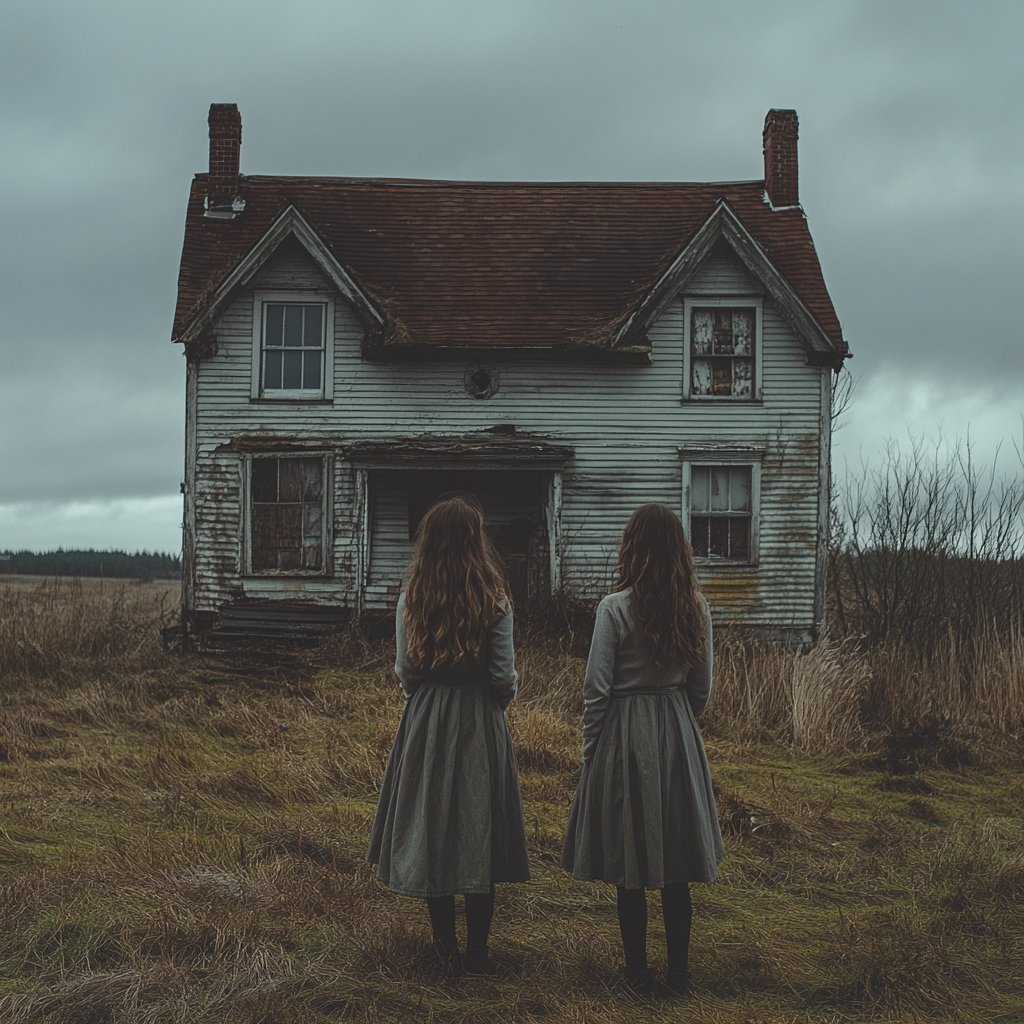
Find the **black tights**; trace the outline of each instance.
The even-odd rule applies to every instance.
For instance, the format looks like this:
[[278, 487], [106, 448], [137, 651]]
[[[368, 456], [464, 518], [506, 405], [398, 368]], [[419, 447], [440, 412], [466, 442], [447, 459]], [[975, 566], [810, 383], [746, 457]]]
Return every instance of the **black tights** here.
[[[692, 905], [688, 883], [675, 883], [664, 887], [661, 891], [663, 914], [666, 938], [668, 971], [686, 973], [692, 917]], [[647, 930], [647, 906], [645, 890], [617, 887], [617, 908], [627, 970], [643, 970], [647, 968], [646, 934]]]
[[[465, 912], [468, 950], [486, 950], [493, 915], [495, 894], [493, 885], [489, 893], [471, 893], [465, 895]], [[457, 951], [457, 941], [455, 927], [455, 896], [428, 897], [426, 901], [436, 944], [441, 952], [448, 954]]]

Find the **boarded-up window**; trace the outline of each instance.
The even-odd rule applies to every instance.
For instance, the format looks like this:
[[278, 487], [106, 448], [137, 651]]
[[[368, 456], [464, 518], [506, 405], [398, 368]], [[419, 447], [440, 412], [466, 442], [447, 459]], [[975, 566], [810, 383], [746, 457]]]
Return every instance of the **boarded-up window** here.
[[321, 391], [323, 382], [325, 305], [319, 304], [265, 303], [264, 308], [263, 354], [263, 392], [280, 390], [303, 391]]
[[257, 571], [280, 570], [323, 570], [323, 460], [319, 458], [255, 458], [252, 463], [251, 498], [252, 570]]
[[756, 308], [692, 307], [691, 312], [691, 380], [690, 393], [694, 396], [718, 396], [747, 399], [752, 398], [755, 348]]
[[752, 471], [750, 466], [719, 466], [695, 465], [691, 467], [690, 504], [691, 541], [694, 555], [698, 557], [746, 562], [751, 560], [752, 494]]

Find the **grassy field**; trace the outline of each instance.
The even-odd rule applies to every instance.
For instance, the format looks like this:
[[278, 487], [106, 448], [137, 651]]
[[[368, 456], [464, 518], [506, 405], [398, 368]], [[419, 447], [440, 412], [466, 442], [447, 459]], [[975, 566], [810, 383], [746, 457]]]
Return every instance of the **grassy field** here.
[[[19, 1022], [288, 1022], [366, 1021], [657, 1022], [1024, 1021], [1024, 742], [991, 721], [1020, 684], [1020, 650], [1003, 651], [1009, 697], [996, 692], [995, 671], [968, 684], [936, 681], [933, 692], [954, 695], [913, 719], [910, 703], [927, 690], [927, 678], [906, 678], [907, 703], [885, 695], [906, 667], [904, 654], [873, 660], [845, 644], [823, 644], [809, 657], [723, 640], [704, 728], [728, 854], [716, 886], [694, 886], [693, 998], [633, 997], [623, 989], [613, 889], [572, 881], [556, 864], [578, 767], [581, 659], [550, 641], [520, 637], [521, 697], [508, 712], [519, 759], [534, 880], [499, 889], [491, 950], [500, 972], [492, 978], [445, 978], [429, 951], [429, 927], [423, 903], [389, 895], [362, 860], [383, 769], [403, 703], [390, 669], [390, 646], [349, 635], [316, 652], [273, 659], [178, 658], [159, 651], [155, 627], [174, 597], [152, 585], [34, 585], [0, 592], [0, 1021]], [[658, 904], [651, 894], [652, 960], [664, 959]]]

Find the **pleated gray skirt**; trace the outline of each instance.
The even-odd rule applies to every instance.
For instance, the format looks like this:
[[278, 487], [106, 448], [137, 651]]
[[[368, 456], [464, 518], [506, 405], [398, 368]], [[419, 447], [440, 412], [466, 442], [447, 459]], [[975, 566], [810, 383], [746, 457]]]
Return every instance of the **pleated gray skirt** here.
[[584, 767], [570, 811], [561, 865], [580, 880], [600, 880], [627, 888], [660, 888], [677, 882], [713, 882], [724, 852], [706, 755], [698, 727], [683, 690], [675, 689], [659, 694], [612, 695], [594, 755]]
[[502, 708], [488, 685], [453, 686], [424, 683], [410, 696], [389, 756], [366, 859], [376, 865], [377, 878], [395, 893], [422, 898], [468, 893], [488, 893], [493, 883], [526, 881], [530, 878], [521, 796], [510, 734]]

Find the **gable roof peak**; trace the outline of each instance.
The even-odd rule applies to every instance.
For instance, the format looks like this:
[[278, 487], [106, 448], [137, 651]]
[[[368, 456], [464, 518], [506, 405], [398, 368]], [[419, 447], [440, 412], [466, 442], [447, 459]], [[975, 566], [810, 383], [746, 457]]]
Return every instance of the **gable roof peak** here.
[[717, 245], [727, 244], [747, 270], [772, 298], [808, 351], [809, 361], [819, 364], [833, 365], [838, 369], [848, 354], [845, 345], [838, 345], [808, 308], [790, 283], [774, 264], [762, 246], [750, 233], [741, 221], [727, 199], [722, 197], [709, 216], [661, 277], [648, 292], [634, 312], [624, 323], [613, 343], [613, 348], [634, 349], [646, 345], [646, 331], [686, 286]]
[[283, 209], [256, 243], [213, 290], [201, 308], [196, 309], [177, 340], [188, 344], [202, 337], [239, 291], [254, 284], [274, 255], [287, 242], [292, 239], [303, 248], [319, 269], [348, 302], [370, 333], [382, 331], [385, 317], [342, 265], [295, 205], [290, 204]]

